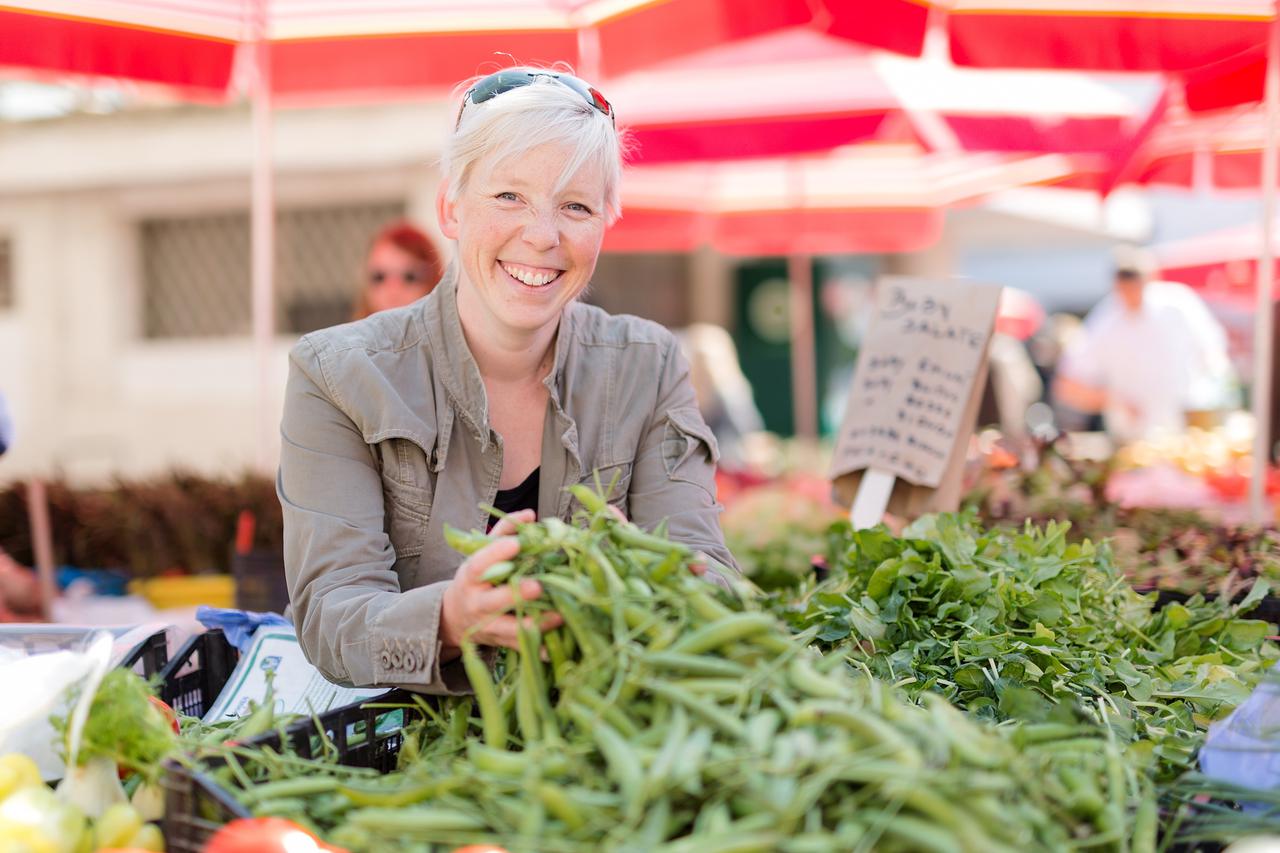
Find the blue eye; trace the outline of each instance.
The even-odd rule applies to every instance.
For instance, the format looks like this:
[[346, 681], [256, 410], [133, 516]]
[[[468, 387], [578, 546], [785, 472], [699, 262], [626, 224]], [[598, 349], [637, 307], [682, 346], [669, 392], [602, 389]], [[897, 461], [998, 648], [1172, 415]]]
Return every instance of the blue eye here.
[[499, 193], [496, 197], [503, 200], [514, 201], [518, 199], [515, 193], [508, 191], [506, 192]]
[[589, 208], [584, 205], [580, 203], [570, 203], [569, 206], [571, 209], [588, 214], [592, 212]]

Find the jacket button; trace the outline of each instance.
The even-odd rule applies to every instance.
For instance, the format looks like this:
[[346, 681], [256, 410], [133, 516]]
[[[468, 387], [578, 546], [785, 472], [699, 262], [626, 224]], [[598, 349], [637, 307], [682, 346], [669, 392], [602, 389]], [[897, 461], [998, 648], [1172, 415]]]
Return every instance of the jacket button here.
[[403, 658], [403, 665], [405, 670], [410, 671], [416, 671], [420, 666], [420, 661], [419, 656], [412, 652], [405, 652]]
[[390, 654], [391, 667], [398, 669], [402, 667], [402, 657], [401, 653], [397, 651]]
[[384, 650], [380, 656], [380, 664], [383, 669], [389, 669], [391, 666], [391, 657], [389, 652]]

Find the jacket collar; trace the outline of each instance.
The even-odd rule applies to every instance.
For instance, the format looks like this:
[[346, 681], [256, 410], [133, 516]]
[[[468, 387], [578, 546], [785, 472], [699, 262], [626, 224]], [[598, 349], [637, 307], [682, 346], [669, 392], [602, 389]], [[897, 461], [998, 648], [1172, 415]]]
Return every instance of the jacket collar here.
[[[433, 364], [447, 393], [453, 400], [460, 416], [479, 438], [482, 451], [487, 451], [493, 436], [489, 426], [487, 394], [477, 365], [465, 339], [457, 306], [458, 277], [455, 264], [450, 266], [444, 277], [423, 303], [423, 321], [427, 331], [426, 341], [436, 352]], [[562, 311], [554, 346], [555, 351], [552, 369], [544, 381], [549, 391], [553, 407], [559, 415], [569, 421], [576, 446], [576, 427], [564, 412], [560, 396], [561, 379], [574, 331], [573, 302]]]

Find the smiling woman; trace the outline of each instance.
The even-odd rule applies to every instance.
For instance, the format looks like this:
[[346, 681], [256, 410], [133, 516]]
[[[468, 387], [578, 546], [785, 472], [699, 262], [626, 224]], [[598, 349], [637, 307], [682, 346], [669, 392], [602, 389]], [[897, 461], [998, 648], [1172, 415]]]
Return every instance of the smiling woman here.
[[[466, 90], [446, 152], [437, 206], [442, 230], [455, 246], [455, 259], [436, 289], [419, 302], [304, 337], [291, 353], [278, 486], [285, 522], [285, 559], [294, 619], [304, 652], [331, 680], [352, 685], [395, 685], [426, 692], [462, 692], [470, 689], [458, 656], [463, 638], [482, 646], [516, 646], [515, 595], [532, 599], [543, 594], [538, 582], [527, 579], [517, 591], [482, 580], [485, 570], [517, 553], [516, 524], [538, 517], [570, 520], [577, 507], [566, 488], [578, 483], [611, 482], [610, 504], [648, 528], [666, 520], [668, 536], [705, 554], [709, 580], [736, 571], [720, 532], [714, 480], [716, 441], [700, 416], [688, 369], [673, 335], [659, 325], [632, 316], [613, 316], [577, 301], [591, 281], [605, 231], [620, 215], [618, 194], [624, 146], [608, 101], [587, 83], [563, 72], [514, 67], [483, 78]], [[464, 560], [443, 541], [445, 525], [469, 530], [487, 525], [486, 503], [512, 514], [492, 527], [491, 544]], [[554, 613], [540, 627], [559, 624]]]

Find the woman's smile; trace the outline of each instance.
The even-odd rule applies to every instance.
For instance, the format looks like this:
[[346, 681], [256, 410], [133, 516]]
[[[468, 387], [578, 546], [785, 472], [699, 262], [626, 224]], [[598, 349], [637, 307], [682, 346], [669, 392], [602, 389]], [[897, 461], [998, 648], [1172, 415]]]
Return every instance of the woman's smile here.
[[526, 265], [499, 261], [502, 270], [517, 283], [531, 289], [541, 289], [547, 287], [559, 279], [563, 270], [552, 268]]

